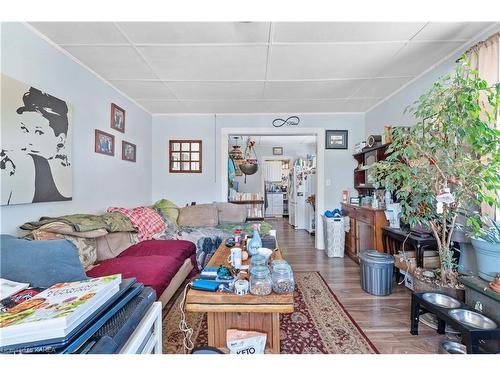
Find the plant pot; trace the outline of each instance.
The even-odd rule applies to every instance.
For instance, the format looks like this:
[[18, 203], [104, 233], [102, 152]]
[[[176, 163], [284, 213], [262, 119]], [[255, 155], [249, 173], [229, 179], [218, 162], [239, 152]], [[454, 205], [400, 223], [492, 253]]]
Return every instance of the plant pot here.
[[498, 273], [500, 273], [500, 243], [492, 243], [476, 238], [472, 238], [471, 241], [475, 251], [478, 269], [478, 273], [479, 277], [487, 281], [493, 281]]
[[243, 174], [248, 175], [252, 175], [256, 173], [258, 169], [258, 164], [241, 163], [239, 166], [240, 169]]
[[459, 242], [460, 252], [460, 256], [458, 266], [458, 273], [465, 275], [472, 275], [477, 276], [478, 272], [477, 273], [477, 268], [476, 253], [473, 248], [470, 242], [468, 243], [463, 242]]

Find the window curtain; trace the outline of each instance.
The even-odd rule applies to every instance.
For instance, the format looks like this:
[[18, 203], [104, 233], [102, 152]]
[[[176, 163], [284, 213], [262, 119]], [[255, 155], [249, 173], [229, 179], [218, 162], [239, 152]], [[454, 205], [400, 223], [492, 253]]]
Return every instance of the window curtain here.
[[[488, 82], [489, 86], [492, 87], [499, 84], [500, 80], [500, 31], [485, 40], [477, 44], [467, 51], [467, 58], [472, 67], [476, 70], [481, 78]], [[500, 219], [500, 211], [498, 207], [492, 207], [484, 203], [481, 208], [482, 213], [496, 220]], [[500, 129], [500, 116], [499, 111], [497, 111], [496, 122], [490, 125]], [[488, 105], [489, 105], [485, 99], [481, 100]]]

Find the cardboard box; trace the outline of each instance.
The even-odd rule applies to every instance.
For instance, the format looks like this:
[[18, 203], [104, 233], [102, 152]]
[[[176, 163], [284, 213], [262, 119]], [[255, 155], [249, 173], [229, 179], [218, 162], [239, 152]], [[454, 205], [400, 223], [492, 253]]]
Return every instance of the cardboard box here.
[[[416, 260], [414, 251], [406, 251], [405, 253], [406, 259], [402, 254], [398, 254], [394, 255], [395, 261], [394, 266], [398, 268], [403, 271], [413, 274], [416, 268]], [[440, 261], [439, 256], [437, 251], [425, 251], [424, 254], [424, 268], [434, 269], [440, 267]]]

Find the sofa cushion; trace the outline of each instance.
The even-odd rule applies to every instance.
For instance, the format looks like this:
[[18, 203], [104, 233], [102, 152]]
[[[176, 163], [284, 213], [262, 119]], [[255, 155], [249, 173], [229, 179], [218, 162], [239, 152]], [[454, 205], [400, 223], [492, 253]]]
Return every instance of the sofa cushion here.
[[167, 256], [179, 258], [184, 260], [192, 256], [196, 251], [196, 247], [192, 242], [183, 240], [146, 240], [131, 246], [120, 254], [119, 257], [128, 257], [147, 256]]
[[240, 205], [232, 203], [226, 202], [217, 202], [216, 205], [218, 210], [219, 224], [236, 223], [244, 223], [247, 218], [247, 210], [246, 205]]
[[185, 260], [167, 256], [129, 256], [127, 257], [118, 257], [104, 261], [87, 272], [88, 277], [98, 277], [115, 274], [121, 274], [123, 278], [136, 278], [138, 282], [142, 283], [155, 289], [158, 299], [180, 268]]
[[215, 204], [202, 204], [198, 205], [182, 207], [179, 214], [178, 221], [179, 226], [190, 227], [213, 227], [217, 226], [219, 221], [217, 208]]
[[19, 282], [28, 283], [34, 287], [47, 288], [57, 283], [85, 280], [87, 278], [82, 265], [79, 259], [78, 251], [74, 244], [67, 240], [33, 241], [22, 239], [7, 235], [0, 235], [0, 277], [10, 280]]
[[102, 237], [96, 238], [96, 253], [97, 261], [101, 261], [113, 258], [118, 256], [125, 250], [134, 244], [131, 232], [114, 232]]

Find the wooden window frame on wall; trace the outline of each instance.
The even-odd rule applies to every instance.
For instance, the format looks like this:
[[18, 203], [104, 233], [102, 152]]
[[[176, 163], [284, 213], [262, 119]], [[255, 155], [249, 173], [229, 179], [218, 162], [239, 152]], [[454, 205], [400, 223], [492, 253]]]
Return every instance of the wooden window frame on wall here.
[[[202, 140], [190, 140], [185, 139], [181, 140], [169, 140], [168, 162], [169, 164], [169, 173], [202, 173]], [[199, 170], [182, 170], [182, 162], [188, 162], [191, 169], [191, 162], [199, 162]], [[190, 156], [189, 160], [182, 160], [182, 152], [188, 152]], [[180, 160], [173, 160], [172, 153], [177, 152], [181, 155]], [[199, 153], [199, 160], [191, 160], [191, 153]], [[175, 152], [173, 149], [173, 143], [180, 143], [180, 150]], [[177, 170], [173, 170], [173, 162], [179, 162], [181, 169]], [[191, 144], [197, 143], [199, 147], [197, 151], [191, 151]], [[189, 151], [182, 151], [182, 146], [183, 142], [184, 144], [189, 143]]]

